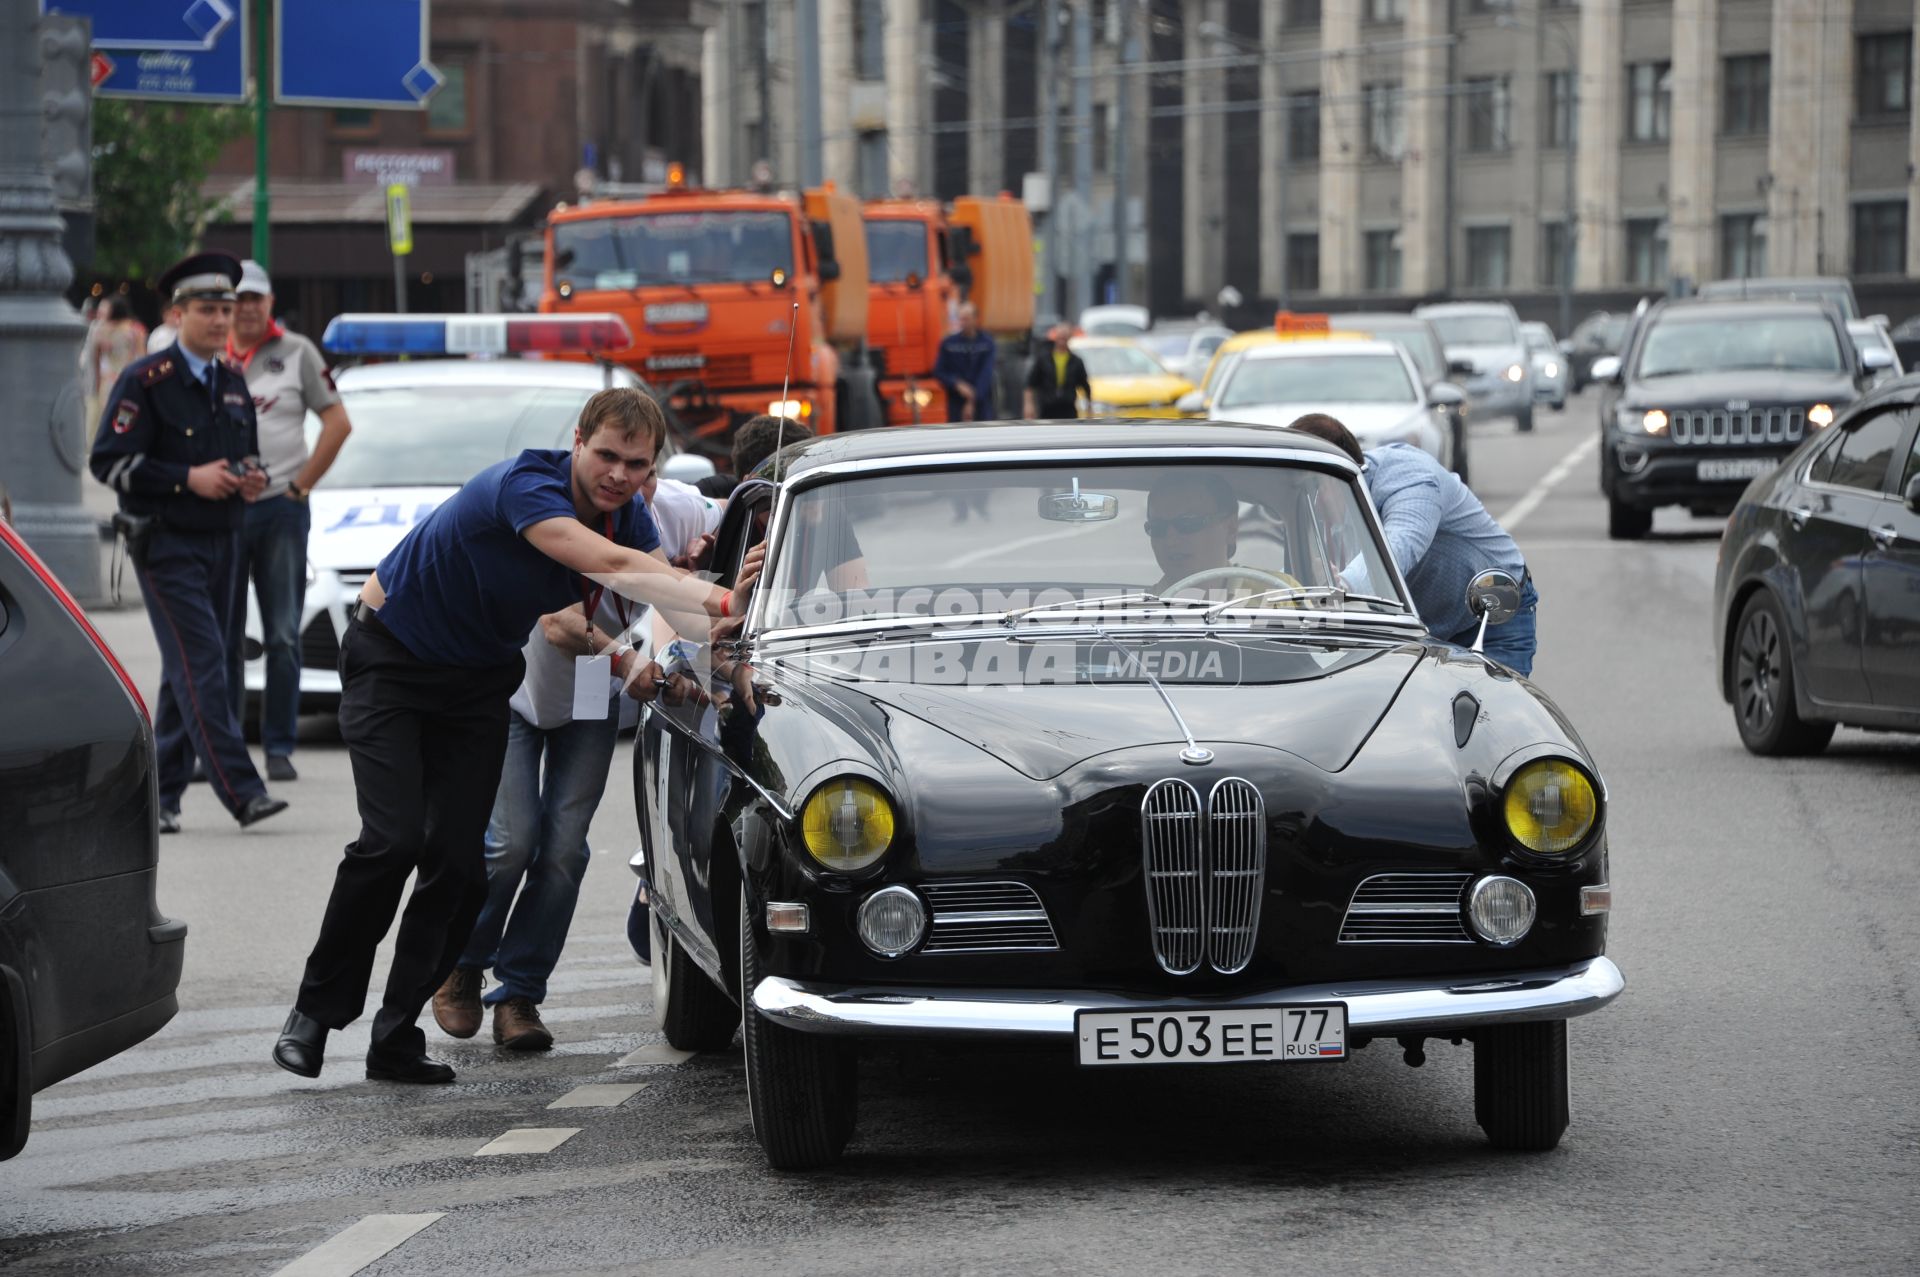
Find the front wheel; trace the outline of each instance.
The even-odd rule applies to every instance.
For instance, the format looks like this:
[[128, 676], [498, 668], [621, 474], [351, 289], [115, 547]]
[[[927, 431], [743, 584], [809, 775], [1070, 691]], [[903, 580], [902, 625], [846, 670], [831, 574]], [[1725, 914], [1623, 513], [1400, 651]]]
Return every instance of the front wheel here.
[[692, 959], [666, 927], [658, 910], [650, 910], [653, 993], [656, 1019], [668, 1044], [681, 1051], [721, 1051], [731, 1044], [741, 1013], [724, 991]]
[[1608, 533], [1610, 540], [1636, 540], [1642, 538], [1651, 530], [1653, 519], [1653, 510], [1628, 504], [1616, 498], [1610, 498]]
[[1778, 603], [1763, 589], [1748, 602], [1737, 628], [1734, 658], [1734, 713], [1742, 742], [1749, 751], [1759, 756], [1798, 756], [1818, 753], [1827, 745], [1835, 731], [1835, 724], [1807, 721], [1799, 715], [1796, 699], [1795, 674], [1786, 628]]
[[1534, 407], [1530, 404], [1517, 413], [1515, 418], [1518, 431], [1522, 433], [1532, 432], [1534, 428]]
[[1491, 1026], [1474, 1035], [1475, 1116], [1493, 1148], [1516, 1151], [1549, 1151], [1558, 1145], [1570, 1121], [1570, 1094], [1566, 1021], [1557, 1021]]
[[857, 1052], [851, 1043], [830, 1037], [796, 1031], [763, 1018], [752, 1007], [751, 994], [762, 976], [752, 910], [743, 884], [740, 894], [740, 994], [747, 1089], [753, 1130], [771, 1167], [780, 1170], [812, 1170], [832, 1163], [840, 1157], [853, 1132], [857, 1115]]

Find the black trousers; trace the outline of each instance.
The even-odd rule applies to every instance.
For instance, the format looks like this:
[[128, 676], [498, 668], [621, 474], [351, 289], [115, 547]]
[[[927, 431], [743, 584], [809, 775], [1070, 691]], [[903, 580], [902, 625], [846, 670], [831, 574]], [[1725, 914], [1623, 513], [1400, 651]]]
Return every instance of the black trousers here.
[[376, 1047], [420, 1050], [425, 1038], [414, 1021], [461, 954], [486, 896], [484, 834], [503, 766], [509, 721], [508, 701], [524, 676], [523, 660], [480, 669], [433, 665], [420, 660], [382, 626], [350, 621], [339, 658], [344, 687], [338, 719], [349, 750], [362, 826], [358, 839], [347, 845], [296, 1003], [297, 1009], [329, 1028], [343, 1028], [363, 1011], [377, 946], [391, 927], [407, 877], [419, 873], [400, 923], [393, 962], [372, 1034]]

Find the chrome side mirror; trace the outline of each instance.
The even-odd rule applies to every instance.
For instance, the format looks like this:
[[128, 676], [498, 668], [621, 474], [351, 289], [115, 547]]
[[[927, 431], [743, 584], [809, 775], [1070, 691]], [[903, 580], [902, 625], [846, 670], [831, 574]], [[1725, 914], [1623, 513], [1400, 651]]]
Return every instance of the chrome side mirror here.
[[1592, 362], [1589, 372], [1589, 380], [1596, 382], [1614, 382], [1620, 378], [1622, 370], [1622, 360], [1616, 356], [1601, 356]]
[[1466, 596], [1467, 607], [1480, 618], [1480, 627], [1471, 650], [1478, 653], [1483, 651], [1485, 632], [1489, 624], [1504, 624], [1517, 614], [1521, 605], [1522, 593], [1520, 584], [1507, 571], [1492, 569], [1477, 575], [1469, 584]]
[[1869, 372], [1877, 372], [1889, 369], [1893, 364], [1892, 353], [1883, 347], [1871, 346], [1860, 350], [1862, 366]]
[[1206, 397], [1202, 390], [1195, 389], [1180, 396], [1175, 402], [1175, 410], [1185, 416], [1194, 416], [1206, 414], [1208, 406]]

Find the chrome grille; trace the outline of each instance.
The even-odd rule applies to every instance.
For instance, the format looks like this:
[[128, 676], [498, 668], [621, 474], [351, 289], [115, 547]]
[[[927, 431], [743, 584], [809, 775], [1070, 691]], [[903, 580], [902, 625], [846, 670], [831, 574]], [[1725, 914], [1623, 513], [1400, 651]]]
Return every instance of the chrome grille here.
[[1244, 970], [1253, 956], [1265, 875], [1264, 808], [1257, 788], [1241, 778], [1222, 779], [1210, 791], [1204, 811], [1197, 791], [1185, 781], [1170, 778], [1151, 785], [1142, 803], [1142, 851], [1149, 917], [1156, 960], [1171, 974], [1191, 974], [1205, 962], [1222, 975]]
[[1425, 944], [1472, 943], [1463, 925], [1462, 898], [1472, 875], [1464, 872], [1396, 873], [1370, 876], [1357, 886], [1343, 921], [1338, 940], [1340, 944]]
[[1669, 436], [1675, 444], [1708, 446], [1783, 445], [1797, 442], [1804, 436], [1805, 409], [1782, 407], [1768, 408], [1676, 411], [1670, 414]]
[[1046, 911], [1036, 892], [1023, 882], [930, 883], [920, 888], [932, 908], [930, 935], [921, 953], [1037, 952], [1058, 950], [1059, 944]]
[[1258, 790], [1244, 779], [1230, 778], [1216, 783], [1208, 798], [1208, 911], [1211, 966], [1224, 975], [1242, 970], [1251, 960], [1259, 916], [1261, 888], [1264, 880], [1263, 804]]

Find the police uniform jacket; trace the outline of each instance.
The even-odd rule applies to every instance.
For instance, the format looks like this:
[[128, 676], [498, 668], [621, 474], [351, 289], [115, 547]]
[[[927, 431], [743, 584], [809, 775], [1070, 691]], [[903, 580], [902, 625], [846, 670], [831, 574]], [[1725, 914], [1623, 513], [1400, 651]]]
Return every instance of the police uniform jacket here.
[[156, 518], [161, 526], [179, 531], [221, 531], [241, 528], [245, 516], [244, 500], [238, 493], [218, 501], [196, 495], [187, 484], [188, 469], [210, 461], [235, 462], [259, 452], [258, 428], [254, 405], [240, 368], [218, 358], [218, 404], [212, 402], [205, 383], [196, 379], [178, 345], [127, 365], [107, 399], [89, 460], [93, 475], [116, 491], [122, 511]]

